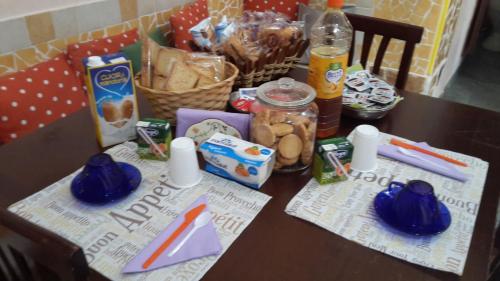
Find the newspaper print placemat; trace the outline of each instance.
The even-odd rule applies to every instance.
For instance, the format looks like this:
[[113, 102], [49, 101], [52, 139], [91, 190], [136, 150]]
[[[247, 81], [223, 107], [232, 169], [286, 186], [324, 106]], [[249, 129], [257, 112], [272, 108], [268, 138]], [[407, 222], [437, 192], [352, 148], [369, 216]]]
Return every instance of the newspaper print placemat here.
[[[469, 167], [459, 169], [471, 178], [465, 184], [403, 163], [380, 157], [377, 161], [378, 167], [375, 172], [350, 172], [350, 180], [339, 183], [320, 186], [314, 178], [290, 201], [286, 208], [286, 213], [313, 223], [347, 239], [397, 258], [427, 267], [462, 275], [486, 178], [488, 167], [488, 163], [477, 158], [443, 150], [437, 152], [467, 163]], [[378, 193], [387, 188], [390, 181], [397, 181], [406, 182], [412, 179], [418, 179], [426, 181], [433, 185], [437, 196], [450, 210], [452, 218], [451, 226], [443, 233], [435, 236], [423, 237], [414, 237], [392, 229], [379, 219], [373, 207], [373, 200]], [[383, 134], [382, 141], [387, 143], [391, 135]]]
[[50, 230], [64, 237], [82, 247], [90, 267], [112, 280], [142, 281], [149, 280], [159, 281], [180, 280], [199, 280], [216, 262], [220, 256], [210, 256], [147, 272], [131, 274], [121, 274], [123, 267], [165, 228], [186, 208], [201, 195], [206, 194], [212, 216], [224, 253], [261, 210], [271, 197], [238, 184], [204, 172], [202, 183], [193, 188], [181, 190], [172, 189], [165, 185], [167, 167], [164, 162], [143, 160], [139, 159], [133, 149], [125, 145], [119, 145], [107, 151], [115, 160], [130, 163], [139, 168], [143, 177], [143, 181], [135, 192], [125, 199], [114, 204], [98, 207], [86, 205], [74, 199], [70, 192], [70, 183], [78, 171], [23, 200], [10, 206], [9, 210], [20, 215], [34, 223]]

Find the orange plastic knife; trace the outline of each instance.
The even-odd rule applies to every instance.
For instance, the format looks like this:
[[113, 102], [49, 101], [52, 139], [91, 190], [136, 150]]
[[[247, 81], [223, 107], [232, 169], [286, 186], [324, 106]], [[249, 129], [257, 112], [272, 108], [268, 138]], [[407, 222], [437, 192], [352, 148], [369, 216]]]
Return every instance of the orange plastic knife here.
[[143, 269], [147, 269], [176, 239], [203, 211], [206, 207], [206, 204], [200, 204], [199, 206], [195, 207], [189, 211], [184, 215], [184, 222], [172, 233], [142, 265]]
[[465, 163], [448, 157], [420, 147], [404, 142], [394, 138], [391, 138], [390, 143], [394, 145], [408, 149], [414, 150], [434, 157], [441, 159], [446, 161], [460, 166], [466, 167], [469, 166]]

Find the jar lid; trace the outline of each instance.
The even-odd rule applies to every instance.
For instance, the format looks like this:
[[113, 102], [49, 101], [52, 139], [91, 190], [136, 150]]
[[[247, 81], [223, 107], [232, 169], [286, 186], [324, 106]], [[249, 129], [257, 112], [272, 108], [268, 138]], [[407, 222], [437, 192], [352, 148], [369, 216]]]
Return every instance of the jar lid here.
[[273, 106], [290, 108], [304, 106], [312, 102], [316, 96], [315, 90], [310, 86], [304, 83], [295, 80], [291, 78], [280, 78], [279, 80], [271, 81], [263, 84], [257, 88], [257, 95], [258, 99]]

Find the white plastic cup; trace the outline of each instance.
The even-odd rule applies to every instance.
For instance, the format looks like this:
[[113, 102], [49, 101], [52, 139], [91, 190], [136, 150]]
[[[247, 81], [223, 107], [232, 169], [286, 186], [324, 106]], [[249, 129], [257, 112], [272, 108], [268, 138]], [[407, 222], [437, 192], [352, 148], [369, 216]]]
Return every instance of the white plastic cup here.
[[195, 145], [193, 139], [186, 137], [180, 137], [173, 140], [170, 145], [170, 150], [171, 156], [169, 162], [169, 174], [170, 184], [177, 188], [188, 188], [196, 185], [201, 181], [202, 175], [198, 163]]
[[367, 172], [375, 170], [377, 167], [377, 152], [379, 140], [379, 131], [376, 127], [369, 125], [359, 125], [354, 129], [354, 133], [352, 142], [354, 149], [351, 164], [351, 169], [362, 172]]

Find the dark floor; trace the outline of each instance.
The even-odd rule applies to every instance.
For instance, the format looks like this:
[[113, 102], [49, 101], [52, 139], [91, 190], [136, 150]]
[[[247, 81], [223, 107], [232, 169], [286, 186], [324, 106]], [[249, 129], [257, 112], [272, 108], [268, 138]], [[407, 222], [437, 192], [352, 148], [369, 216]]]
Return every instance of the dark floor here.
[[495, 111], [500, 112], [500, 52], [492, 52], [481, 47], [479, 43], [475, 50], [465, 58], [454, 76], [446, 87], [442, 98], [445, 99], [478, 107]]

